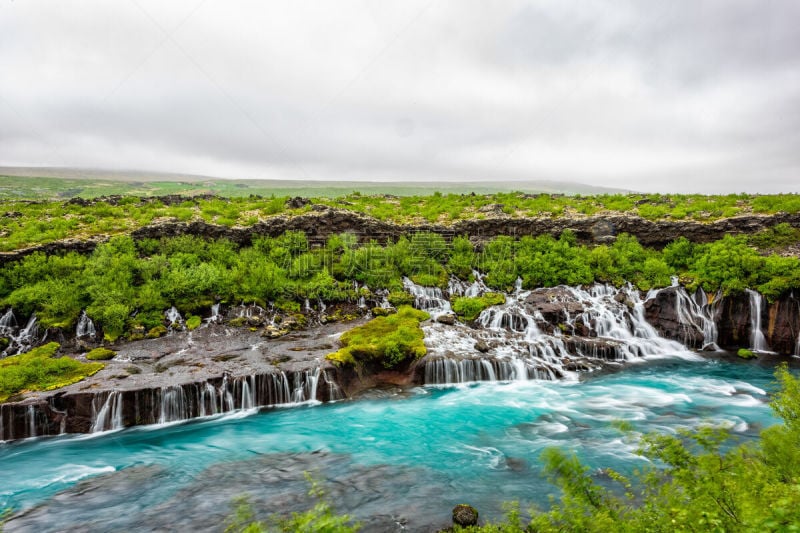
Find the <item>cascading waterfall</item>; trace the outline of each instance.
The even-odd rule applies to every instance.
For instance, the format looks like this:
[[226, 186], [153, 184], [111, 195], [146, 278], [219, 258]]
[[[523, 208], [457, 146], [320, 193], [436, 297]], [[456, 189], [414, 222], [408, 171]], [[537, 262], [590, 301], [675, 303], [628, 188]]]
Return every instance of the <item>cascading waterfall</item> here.
[[34, 405], [29, 405], [27, 409], [27, 413], [26, 418], [28, 426], [28, 437], [37, 437], [36, 422], [36, 411]]
[[12, 332], [17, 326], [15, 317], [12, 308], [9, 308], [0, 318], [0, 335], [6, 335]]
[[[164, 424], [240, 410], [252, 410], [260, 407], [302, 404], [317, 401], [320, 376], [326, 385], [323, 394], [327, 393], [326, 401], [340, 400], [345, 396], [331, 376], [319, 366], [314, 369], [289, 373], [277, 372], [236, 377], [225, 375], [218, 380], [133, 391], [110, 391], [96, 394], [91, 401], [92, 414], [91, 433], [120, 429], [126, 426], [140, 424]], [[30, 420], [34, 421], [38, 410], [30, 406]], [[35, 424], [31, 421], [27, 430], [35, 432]], [[126, 412], [125, 403], [130, 403]], [[4, 436], [0, 429], [0, 439]]]
[[414, 297], [415, 301], [414, 307], [427, 311], [433, 318], [451, 312], [451, 307], [448, 299], [446, 299], [441, 289], [437, 287], [424, 287], [413, 282], [408, 278], [404, 276], [403, 281], [404, 288]]
[[95, 337], [96, 333], [96, 330], [92, 320], [88, 316], [85, 310], [81, 312], [76, 328], [76, 338], [87, 337]]
[[18, 328], [17, 321], [12, 309], [8, 309], [0, 319], [0, 336], [8, 338], [8, 344], [4, 350], [0, 353], [3, 356], [19, 354], [29, 350], [39, 341], [38, 336], [39, 331], [37, 318], [35, 313], [32, 314], [23, 328]]
[[[563, 317], [560, 324], [549, 324], [542, 314], [529, 299], [534, 291], [524, 291], [518, 278], [514, 294], [506, 295], [506, 303], [483, 310], [475, 322], [480, 328], [470, 328], [462, 324], [451, 326], [433, 323], [424, 325], [428, 354], [423, 362], [425, 384], [443, 384], [476, 381], [502, 381], [536, 379], [551, 380], [572, 376], [572, 370], [588, 370], [599, 365], [625, 360], [630, 361], [643, 357], [687, 352], [686, 346], [664, 338], [644, 319], [644, 302], [638, 291], [629, 285], [620, 289], [607, 285], [594, 285], [587, 289], [561, 286], [553, 289], [546, 303], [563, 305]], [[415, 306], [426, 310], [435, 316], [451, 309], [440, 289], [420, 287], [405, 279], [406, 288], [415, 298]], [[472, 285], [452, 280], [448, 287], [455, 295], [478, 294], [486, 291], [478, 276]], [[578, 323], [591, 330], [590, 336], [569, 335], [564, 332], [575, 331]], [[710, 343], [714, 342], [716, 331], [710, 318], [704, 328]], [[684, 293], [687, 317], [699, 305]], [[484, 344], [485, 356], [477, 355], [477, 342]]]
[[746, 291], [749, 296], [751, 333], [750, 338], [751, 350], [763, 352], [769, 350], [765, 337], [761, 328], [762, 298], [761, 294], [756, 291], [748, 289]]
[[174, 306], [173, 306], [165, 312], [164, 315], [170, 325], [170, 329], [182, 329], [183, 327], [184, 321], [180, 313]]
[[112, 391], [108, 393], [98, 410], [97, 404], [101, 402], [102, 396], [98, 394], [92, 401], [93, 421], [90, 432], [93, 433], [110, 430], [117, 430], [123, 428], [123, 394], [119, 391]]

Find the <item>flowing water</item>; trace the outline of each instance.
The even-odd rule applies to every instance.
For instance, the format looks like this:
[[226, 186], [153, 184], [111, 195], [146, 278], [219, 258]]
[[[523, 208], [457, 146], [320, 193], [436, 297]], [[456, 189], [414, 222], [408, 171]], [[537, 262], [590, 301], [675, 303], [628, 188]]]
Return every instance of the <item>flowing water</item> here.
[[[234, 496], [250, 492], [257, 508], [263, 512], [307, 509], [305, 470], [321, 481], [337, 510], [355, 515], [365, 523], [367, 531], [426, 530], [432, 525], [447, 525], [448, 512], [456, 502], [469, 501], [487, 517], [500, 517], [503, 501], [520, 500], [524, 509], [531, 503], [544, 504], [553, 489], [539, 476], [538, 455], [548, 445], [575, 451], [595, 469], [613, 467], [627, 472], [644, 461], [635, 455], [636, 439], [618, 432], [611, 423], [617, 419], [632, 421], [637, 431], [668, 431], [707, 423], [726, 424], [746, 440], [774, 421], [765, 400], [772, 380], [771, 370], [751, 363], [665, 358], [632, 366], [618, 373], [598, 373], [582, 381], [521, 381], [375, 391], [358, 400], [321, 405], [250, 411], [192, 422], [129, 429], [92, 436], [36, 439], [0, 445], [0, 506], [31, 510], [6, 525], [7, 531], [46, 531], [52, 529], [118, 530], [189, 529], [219, 531]], [[105, 427], [114, 427], [114, 394], [97, 408]]]

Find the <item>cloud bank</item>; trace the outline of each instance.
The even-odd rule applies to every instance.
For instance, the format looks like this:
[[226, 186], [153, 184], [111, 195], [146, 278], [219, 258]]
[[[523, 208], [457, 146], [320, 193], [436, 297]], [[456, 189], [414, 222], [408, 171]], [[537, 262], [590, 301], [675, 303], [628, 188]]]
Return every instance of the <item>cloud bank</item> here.
[[191, 173], [234, 178], [447, 181], [563, 180], [645, 191], [686, 192], [800, 192], [800, 3], [793, 0], [751, 1], [740, 0], [652, 2], [413, 0], [399, 2], [117, 1], [50, 2], [30, 0], [0, 0], [0, 165], [93, 167]]

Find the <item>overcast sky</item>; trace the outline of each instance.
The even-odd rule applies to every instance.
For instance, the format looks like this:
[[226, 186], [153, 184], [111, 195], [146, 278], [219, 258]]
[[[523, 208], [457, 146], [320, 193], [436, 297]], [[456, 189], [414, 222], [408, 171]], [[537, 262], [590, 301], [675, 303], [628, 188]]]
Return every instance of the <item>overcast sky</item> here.
[[0, 165], [90, 167], [191, 173], [237, 178], [376, 180], [567, 180], [635, 190], [689, 192], [800, 192], [800, 4], [797, 0], [643, 1], [359, 1], [75, 1], [0, 0]]

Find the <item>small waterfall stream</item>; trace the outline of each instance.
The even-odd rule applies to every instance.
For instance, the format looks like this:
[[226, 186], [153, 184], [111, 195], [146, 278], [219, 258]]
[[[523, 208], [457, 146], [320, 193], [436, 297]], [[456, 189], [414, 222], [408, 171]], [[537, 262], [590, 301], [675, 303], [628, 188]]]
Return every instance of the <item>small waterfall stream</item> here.
[[761, 318], [762, 312], [762, 295], [756, 291], [748, 289], [746, 291], [749, 297], [750, 309], [750, 323], [751, 331], [750, 338], [751, 350], [758, 352], [764, 352], [769, 350], [766, 340], [762, 330], [762, 322]]
[[76, 328], [76, 338], [89, 337], [94, 338], [96, 335], [96, 330], [93, 322], [88, 316], [85, 310], [81, 312]]

